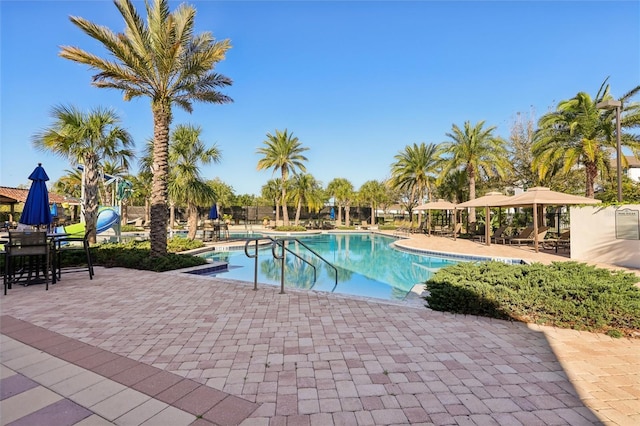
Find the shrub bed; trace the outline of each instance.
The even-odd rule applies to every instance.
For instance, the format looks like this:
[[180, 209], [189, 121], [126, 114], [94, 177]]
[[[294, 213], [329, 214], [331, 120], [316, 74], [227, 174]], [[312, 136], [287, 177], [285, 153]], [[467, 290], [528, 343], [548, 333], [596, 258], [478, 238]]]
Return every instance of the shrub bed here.
[[[176, 254], [179, 252], [204, 246], [203, 241], [196, 240], [192, 241], [182, 237], [169, 238], [167, 244], [168, 253], [165, 257], [155, 258], [150, 257], [150, 241], [131, 241], [124, 243], [105, 243], [93, 246], [90, 248], [94, 265], [108, 267], [120, 267], [161, 272], [206, 264], [206, 260], [200, 257], [186, 254]], [[72, 266], [84, 264], [86, 260], [83, 251], [76, 251], [65, 254], [62, 258], [63, 262], [62, 266]]]
[[464, 314], [485, 316], [608, 334], [614, 337], [640, 337], [640, 288], [635, 285], [640, 279], [634, 274], [603, 269], [576, 262], [556, 262], [551, 265], [508, 265], [496, 262], [462, 263], [444, 268], [432, 276], [426, 283], [426, 288], [429, 293], [425, 298], [429, 307], [435, 310]]

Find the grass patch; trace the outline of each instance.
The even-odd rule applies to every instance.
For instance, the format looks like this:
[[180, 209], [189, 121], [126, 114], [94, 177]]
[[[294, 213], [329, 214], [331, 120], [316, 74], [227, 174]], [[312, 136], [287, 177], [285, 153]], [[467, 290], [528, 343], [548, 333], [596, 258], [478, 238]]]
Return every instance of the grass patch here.
[[608, 334], [613, 337], [640, 337], [640, 289], [635, 284], [639, 282], [640, 278], [631, 273], [612, 271], [576, 262], [556, 262], [551, 265], [508, 265], [497, 262], [461, 263], [444, 268], [435, 274], [425, 284], [430, 294], [425, 297], [429, 307], [435, 310], [463, 314], [476, 315]]

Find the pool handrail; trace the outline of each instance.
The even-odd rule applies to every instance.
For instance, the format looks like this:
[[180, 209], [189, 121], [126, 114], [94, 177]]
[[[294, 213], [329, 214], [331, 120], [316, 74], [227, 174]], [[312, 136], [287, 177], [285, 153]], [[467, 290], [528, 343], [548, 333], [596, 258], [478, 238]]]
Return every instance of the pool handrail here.
[[[263, 237], [246, 238], [244, 249], [245, 255], [249, 258], [254, 258], [254, 290], [257, 290], [258, 262], [258, 241], [266, 239], [272, 241], [272, 252], [274, 259], [278, 259], [282, 260], [283, 270], [284, 268], [284, 250], [285, 250], [312, 267], [314, 272], [314, 279], [311, 288], [315, 285], [317, 278], [317, 270], [316, 266], [296, 253], [286, 247], [284, 243], [279, 243], [280, 240], [267, 236], [261, 236]], [[255, 253], [251, 256], [248, 251], [248, 247], [250, 242], [255, 242]], [[275, 251], [275, 245], [280, 245], [283, 249], [283, 255], [278, 256]], [[281, 274], [281, 294], [284, 294], [284, 269]], [[337, 270], [333, 265], [328, 264], [336, 270], [336, 286], [337, 284]], [[326, 262], [321, 256], [314, 252], [314, 254]], [[304, 244], [296, 239], [295, 240], [299, 242], [304, 246]], [[314, 251], [307, 247], [310, 251]]]
[[[310, 289], [314, 286], [317, 279], [317, 271], [315, 265], [300, 256], [296, 253], [286, 247], [286, 244], [282, 241], [276, 239], [272, 239], [272, 252], [274, 259], [278, 259], [282, 261], [281, 268], [281, 289], [280, 294], [284, 294], [284, 280], [285, 252], [289, 252], [299, 259], [306, 263], [312, 267], [314, 272], [314, 278], [313, 283]], [[276, 246], [280, 246], [283, 250], [281, 255], [278, 255], [275, 250]]]
[[307, 245], [295, 237], [285, 237], [281, 238], [278, 238], [277, 241], [294, 241], [298, 243], [304, 247], [314, 255], [324, 262], [334, 270], [335, 274], [335, 282], [334, 287], [331, 292], [333, 292], [337, 286], [338, 282], [338, 271], [336, 267]]

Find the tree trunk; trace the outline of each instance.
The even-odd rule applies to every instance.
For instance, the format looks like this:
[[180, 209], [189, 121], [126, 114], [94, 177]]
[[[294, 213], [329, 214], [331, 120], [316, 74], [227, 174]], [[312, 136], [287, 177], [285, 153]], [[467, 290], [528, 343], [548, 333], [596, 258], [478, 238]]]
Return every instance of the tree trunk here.
[[372, 203], [371, 206], [371, 226], [373, 226], [375, 225], [376, 213], [376, 208], [375, 203]]
[[97, 164], [98, 160], [95, 154], [89, 154], [84, 157], [85, 194], [84, 207], [85, 230], [88, 234], [88, 239], [91, 244], [96, 243], [96, 227], [98, 212], [98, 175]]
[[296, 226], [299, 225], [299, 220], [301, 212], [302, 202], [302, 200], [299, 200], [297, 206], [296, 214], [294, 223]]
[[162, 101], [155, 101], [152, 106], [154, 125], [153, 160], [152, 170], [153, 174], [152, 182], [150, 219], [151, 219], [150, 233], [151, 253], [151, 257], [161, 257], [167, 255], [167, 181], [169, 170], [168, 158], [169, 136], [169, 128], [171, 121], [171, 109], [169, 104], [163, 104]]
[[286, 190], [287, 174], [286, 169], [283, 168], [282, 173], [282, 180], [281, 178], [282, 190], [281, 195], [282, 199], [281, 200], [283, 215], [284, 226], [288, 226], [289, 225], [289, 221], [287, 205], [286, 196]]
[[347, 203], [345, 205], [345, 225], [346, 227], [350, 226], [350, 205], [351, 204]]
[[197, 231], [198, 219], [198, 207], [190, 203], [187, 208], [188, 214], [188, 233], [187, 238], [190, 240], [194, 240], [196, 236]]
[[585, 163], [586, 175], [586, 197], [590, 198], [594, 198], [594, 190], [595, 180], [597, 176], [598, 172], [596, 164], [590, 161]]
[[[468, 165], [469, 189], [469, 199], [473, 201], [476, 197], [476, 175], [474, 167], [472, 165]], [[476, 217], [476, 213], [475, 208], [470, 208], [469, 211], [468, 221], [471, 223], [471, 228], [475, 230]]]

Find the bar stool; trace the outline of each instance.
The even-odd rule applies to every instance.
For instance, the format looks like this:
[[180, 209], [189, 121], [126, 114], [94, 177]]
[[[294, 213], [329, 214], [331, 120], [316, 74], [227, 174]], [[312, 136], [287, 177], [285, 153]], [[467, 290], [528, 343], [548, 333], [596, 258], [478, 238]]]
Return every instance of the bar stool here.
[[[68, 273], [88, 271], [90, 280], [92, 280], [94, 273], [88, 238], [88, 231], [82, 236], [78, 236], [72, 235], [56, 237], [53, 241], [54, 244], [55, 268], [53, 275], [53, 283], [60, 279], [63, 272]], [[65, 255], [69, 255], [72, 253], [78, 253], [80, 252], [84, 252], [84, 254], [86, 265], [69, 267], [62, 268], [62, 257]]]

